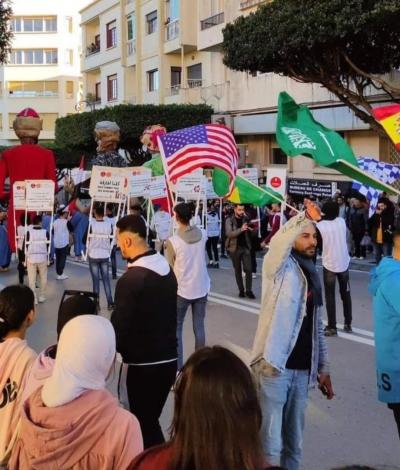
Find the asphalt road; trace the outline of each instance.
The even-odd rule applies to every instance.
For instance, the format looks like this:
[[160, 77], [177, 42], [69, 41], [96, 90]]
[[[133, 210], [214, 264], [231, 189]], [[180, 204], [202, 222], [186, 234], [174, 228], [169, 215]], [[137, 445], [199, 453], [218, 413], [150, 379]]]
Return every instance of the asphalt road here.
[[[332, 378], [336, 395], [335, 399], [329, 403], [318, 391], [311, 391], [306, 423], [303, 468], [309, 470], [326, 470], [348, 465], [368, 465], [372, 467], [389, 470], [400, 469], [400, 444], [391, 412], [377, 401], [375, 379], [373, 325], [371, 311], [371, 300], [367, 291], [368, 271], [352, 270], [351, 281], [355, 333], [351, 335], [343, 333], [337, 338], [327, 338], [332, 366]], [[238, 298], [232, 270], [228, 260], [223, 260], [220, 270], [211, 270], [212, 286], [207, 313], [206, 324], [207, 344], [232, 343], [248, 350], [251, 346], [257, 324], [261, 283], [260, 276], [254, 281], [254, 291], [258, 300], [252, 301]], [[91, 279], [87, 265], [68, 260], [66, 272], [70, 277], [65, 281], [56, 281], [55, 268], [49, 268], [48, 300], [38, 306], [37, 320], [28, 333], [28, 341], [37, 352], [55, 342], [58, 305], [64, 289], [91, 289]], [[190, 316], [188, 314], [184, 335], [185, 355], [191, 354], [194, 343]], [[9, 273], [0, 273], [0, 284], [7, 285], [17, 282], [17, 274], [14, 265]], [[166, 431], [169, 426], [172, 412], [172, 395], [168, 401], [161, 420]], [[338, 321], [342, 323], [342, 310], [339, 302], [338, 311]], [[106, 306], [106, 299], [102, 296], [102, 306]], [[123, 263], [120, 259], [120, 268], [123, 273]], [[101, 314], [109, 316], [105, 308]]]

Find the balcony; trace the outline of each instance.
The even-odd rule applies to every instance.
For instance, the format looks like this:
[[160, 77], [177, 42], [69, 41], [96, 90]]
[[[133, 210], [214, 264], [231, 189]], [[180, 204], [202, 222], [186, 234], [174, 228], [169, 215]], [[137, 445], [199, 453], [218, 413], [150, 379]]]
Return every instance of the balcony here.
[[181, 49], [180, 36], [180, 25], [179, 18], [173, 21], [166, 24], [165, 29], [165, 34], [164, 53], [167, 54], [175, 53], [179, 53]]
[[136, 40], [134, 39], [132, 39], [127, 42], [127, 55], [128, 57], [133, 55], [136, 54]]
[[266, 3], [267, 0], [242, 0], [240, 3], [240, 9], [245, 9], [260, 5], [261, 4]]
[[199, 88], [203, 86], [203, 80], [201, 79], [188, 79], [187, 82], [187, 87], [190, 89], [195, 88]]
[[200, 23], [201, 29], [202, 31], [224, 23], [225, 21], [224, 16], [224, 12], [222, 12], [208, 18], [204, 20], [201, 20]]
[[87, 46], [86, 51], [86, 52], [85, 56], [88, 57], [94, 54], [96, 54], [100, 52], [100, 44], [95, 44], [93, 43], [89, 46]]

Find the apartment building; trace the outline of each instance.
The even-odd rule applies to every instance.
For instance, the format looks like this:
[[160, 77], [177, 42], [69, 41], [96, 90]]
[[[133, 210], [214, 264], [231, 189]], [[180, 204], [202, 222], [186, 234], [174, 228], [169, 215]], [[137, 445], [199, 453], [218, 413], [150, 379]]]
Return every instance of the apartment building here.
[[189, 103], [207, 103], [215, 109], [215, 118], [224, 117], [226, 124], [233, 128], [237, 140], [246, 156], [246, 162], [257, 166], [264, 172], [269, 165], [287, 165], [290, 177], [323, 180], [344, 179], [326, 168], [316, 167], [312, 160], [301, 157], [288, 160], [279, 148], [275, 138], [277, 98], [280, 91], [287, 91], [299, 102], [306, 104], [313, 108], [316, 118], [328, 126], [341, 132], [351, 145], [358, 156], [369, 156], [389, 160], [391, 148], [387, 140], [381, 139], [333, 96], [318, 85], [306, 85], [272, 74], [259, 74], [253, 75], [230, 70], [223, 65], [221, 47], [223, 38], [222, 31], [225, 25], [241, 15], [246, 15], [268, 0], [95, 0], [81, 11], [83, 51], [82, 65], [84, 93], [90, 104], [99, 107], [122, 103], [152, 103], [156, 104]]
[[81, 38], [79, 8], [83, 5], [81, 0], [69, 0], [65, 2], [56, 2], [48, 0], [14, 0], [12, 5], [13, 11], [11, 26], [14, 33], [11, 52], [8, 63], [0, 68], [0, 143], [6, 145], [16, 143], [16, 137], [11, 126], [16, 114], [25, 107], [33, 107], [43, 118], [43, 129], [40, 139], [47, 140], [54, 139], [55, 122], [58, 117], [76, 112], [75, 108], [82, 95], [80, 69]]

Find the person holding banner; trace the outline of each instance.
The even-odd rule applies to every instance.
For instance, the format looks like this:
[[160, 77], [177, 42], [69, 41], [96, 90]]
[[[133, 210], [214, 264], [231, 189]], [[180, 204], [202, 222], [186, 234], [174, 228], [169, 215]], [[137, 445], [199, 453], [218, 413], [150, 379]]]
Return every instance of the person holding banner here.
[[[49, 234], [42, 226], [42, 216], [39, 215], [34, 216], [32, 226], [28, 228], [25, 239], [25, 246], [26, 260], [29, 286], [35, 294], [35, 304], [44, 302], [46, 300], [45, 295], [47, 283], [48, 263], [48, 252]], [[36, 295], [36, 285], [37, 273], [39, 273], [40, 281], [39, 296]]]
[[108, 306], [108, 310], [112, 310], [114, 306], [111, 290], [109, 271], [111, 248], [111, 243], [113, 236], [113, 228], [110, 222], [104, 219], [104, 204], [98, 203], [93, 206], [94, 216], [94, 220], [91, 221], [89, 229], [87, 242], [88, 246], [88, 253], [89, 267], [92, 278], [93, 286], [93, 292], [99, 294], [100, 290], [100, 275], [102, 280]]
[[26, 271], [26, 262], [24, 248], [24, 240], [26, 236], [27, 230], [31, 223], [29, 214], [27, 214], [26, 221], [26, 226], [25, 223], [25, 214], [21, 214], [20, 219], [20, 223], [17, 228], [17, 243], [18, 265], [17, 267], [18, 273], [19, 284], [24, 284], [24, 278]]
[[217, 212], [214, 204], [211, 204], [207, 213], [206, 222], [207, 233], [208, 239], [206, 245], [207, 254], [209, 259], [208, 267], [215, 268], [219, 268], [219, 264], [218, 243], [220, 235], [220, 221], [218, 212]]
[[67, 208], [63, 208], [59, 210], [59, 218], [56, 219], [53, 224], [53, 236], [55, 252], [57, 280], [64, 280], [68, 279], [68, 276], [64, 274], [64, 270], [68, 253], [70, 248], [69, 245], [69, 234], [73, 231], [73, 227], [71, 223], [71, 217], [69, 213]]
[[154, 207], [154, 214], [150, 226], [151, 231], [155, 232], [157, 239], [155, 242], [155, 249], [163, 255], [164, 249], [164, 245], [166, 241], [169, 237], [171, 232], [171, 223], [172, 219], [170, 214], [164, 210], [162, 206], [156, 204]]

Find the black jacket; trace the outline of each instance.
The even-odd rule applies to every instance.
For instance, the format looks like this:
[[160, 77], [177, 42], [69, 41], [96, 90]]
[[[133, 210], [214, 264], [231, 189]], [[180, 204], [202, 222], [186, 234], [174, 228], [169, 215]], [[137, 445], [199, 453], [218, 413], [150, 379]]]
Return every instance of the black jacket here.
[[375, 243], [377, 240], [377, 233], [382, 220], [383, 243], [392, 243], [393, 238], [394, 222], [394, 215], [393, 211], [386, 209], [380, 214], [375, 213], [369, 220], [368, 227], [371, 238]]
[[368, 212], [365, 207], [355, 208], [354, 207], [350, 209], [349, 218], [349, 226], [350, 230], [353, 234], [356, 233], [365, 233], [367, 230], [368, 216]]
[[174, 274], [164, 257], [153, 251], [151, 251], [129, 262], [127, 272], [118, 280], [115, 293], [115, 308], [110, 319], [115, 329], [117, 345], [117, 351], [122, 355], [124, 363], [131, 364], [141, 364], [165, 361], [177, 358], [177, 341], [176, 337], [177, 319], [177, 282]]

